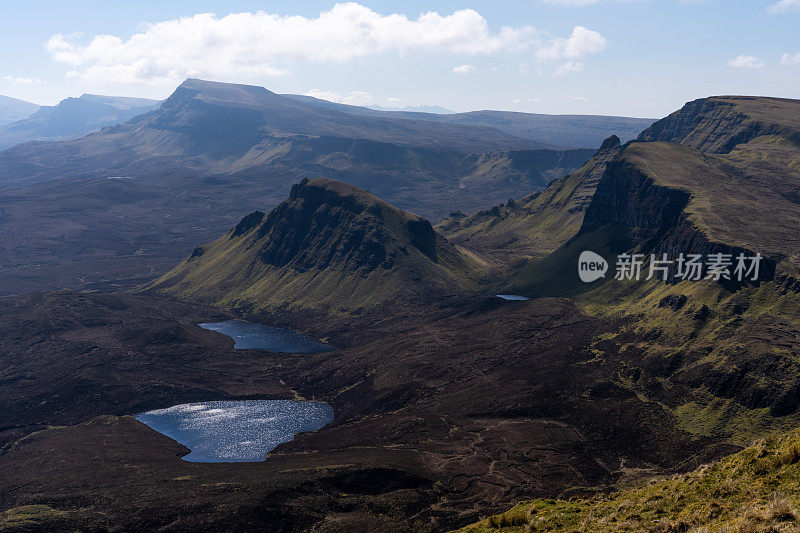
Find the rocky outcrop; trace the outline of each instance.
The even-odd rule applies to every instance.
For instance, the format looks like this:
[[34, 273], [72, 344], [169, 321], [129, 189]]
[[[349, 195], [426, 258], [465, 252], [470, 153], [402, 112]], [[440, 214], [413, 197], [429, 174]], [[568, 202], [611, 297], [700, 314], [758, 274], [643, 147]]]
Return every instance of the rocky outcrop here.
[[363, 190], [341, 182], [318, 178], [303, 180], [292, 187], [289, 197], [268, 214], [258, 211], [244, 217], [233, 230], [213, 243], [207, 245], [148, 288], [189, 299], [260, 308], [295, 307], [319, 307], [327, 310], [348, 311], [398, 302], [420, 302], [462, 291], [476, 279], [479, 265], [437, 233], [426, 219], [394, 207]]
[[[430, 223], [421, 217], [402, 212], [352, 187], [344, 187], [326, 180], [304, 180], [292, 187], [289, 199], [271, 212], [258, 229], [258, 240], [265, 242], [259, 251], [259, 257], [267, 264], [279, 267], [289, 266], [298, 270], [335, 268], [349, 271], [371, 271], [377, 268], [390, 269], [395, 265], [398, 254], [408, 254], [404, 239], [435, 263], [437, 236]], [[246, 217], [237, 228], [246, 222]]]
[[748, 142], [757, 137], [767, 135], [780, 135], [796, 141], [800, 140], [800, 136], [797, 131], [766, 116], [759, 116], [757, 109], [759, 104], [766, 105], [771, 101], [782, 101], [778, 99], [749, 97], [712, 97], [700, 99], [687, 103], [681, 109], [658, 121], [641, 133], [638, 139], [644, 141], [663, 141], [677, 143], [692, 147], [701, 151], [721, 154], [730, 152], [736, 145]]
[[608, 231], [612, 251], [620, 252], [635, 248], [650, 249], [666, 235], [676, 225], [683, 210], [688, 203], [689, 197], [684, 191], [658, 186], [647, 176], [626, 161], [618, 160], [607, 164], [606, 169], [586, 213], [581, 231], [588, 232], [611, 226]]
[[230, 238], [232, 239], [248, 232], [259, 224], [260, 224], [266, 214], [261, 211], [256, 211], [244, 217], [237, 225], [232, 232]]
[[[583, 225], [578, 235], [602, 230], [607, 239], [606, 244], [612, 253], [630, 252], [663, 255], [674, 258], [682, 254], [700, 254], [704, 257], [716, 253], [730, 254], [734, 257], [741, 253], [750, 256], [756, 255], [754, 251], [712, 240], [691, 221], [686, 210], [690, 199], [689, 193], [680, 189], [657, 185], [653, 179], [628, 161], [616, 160], [608, 164], [585, 216]], [[774, 276], [779, 257], [765, 257], [761, 264], [759, 280], [771, 280]]]

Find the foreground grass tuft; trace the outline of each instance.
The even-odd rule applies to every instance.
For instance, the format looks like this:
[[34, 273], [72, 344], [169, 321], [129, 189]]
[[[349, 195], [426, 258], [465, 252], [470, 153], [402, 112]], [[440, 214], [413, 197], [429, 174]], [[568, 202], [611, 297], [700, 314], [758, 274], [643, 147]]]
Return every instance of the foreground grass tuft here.
[[41, 525], [41, 521], [59, 515], [58, 511], [46, 505], [28, 505], [9, 509], [0, 513], [0, 530], [5, 530], [11, 528], [16, 528], [29, 525], [32, 526], [37, 525]]
[[509, 510], [462, 529], [460, 533], [529, 532], [549, 531], [560, 532], [690, 532], [697, 533], [728, 532], [755, 533], [800, 531], [800, 429], [786, 434], [758, 441], [740, 452], [687, 474], [655, 479], [638, 488], [586, 499], [563, 500], [541, 499], [521, 503]]

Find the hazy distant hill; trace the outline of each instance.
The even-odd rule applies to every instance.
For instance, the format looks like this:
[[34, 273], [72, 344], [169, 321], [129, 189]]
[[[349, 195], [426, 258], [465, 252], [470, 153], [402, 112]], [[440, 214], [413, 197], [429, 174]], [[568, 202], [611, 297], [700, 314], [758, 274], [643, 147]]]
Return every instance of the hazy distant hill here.
[[398, 107], [388, 106], [372, 105], [367, 107], [380, 111], [390, 111], [413, 112], [423, 113], [446, 114], [454, 114], [457, 112], [437, 105], [426, 105], [408, 106]]
[[105, 127], [122, 123], [136, 116], [151, 110], [160, 103], [155, 100], [140, 98], [114, 97], [86, 94], [78, 98], [67, 98], [55, 106], [43, 106], [31, 115], [0, 128], [0, 149], [2, 149], [33, 140], [48, 140], [53, 141], [77, 138]]
[[[157, 109], [130, 121], [82, 139], [50, 145], [17, 146], [0, 154], [0, 185], [61, 177], [67, 171], [74, 176], [124, 175], [129, 176], [159, 176], [177, 173], [203, 175], [257, 174], [296, 146], [312, 144], [315, 154], [319, 149], [348, 153], [354, 142], [390, 143], [358, 151], [357, 157], [372, 165], [401, 151], [423, 151], [440, 150], [463, 153], [475, 153], [542, 148], [544, 144], [514, 136], [486, 126], [466, 126], [402, 118], [357, 115], [303, 102], [270, 92], [262, 87], [221, 83], [190, 79], [186, 81]], [[337, 166], [340, 162], [329, 160], [327, 166]]]
[[303, 95], [285, 95], [291, 98], [328, 108], [361, 115], [411, 118], [419, 120], [443, 123], [491, 127], [514, 136], [546, 144], [551, 147], [568, 148], [597, 148], [609, 135], [616, 135], [624, 142], [637, 137], [640, 132], [651, 125], [656, 119], [593, 115], [555, 115], [486, 110], [462, 113], [424, 112], [410, 112], [413, 110], [393, 111], [336, 103]]
[[0, 126], [18, 121], [28, 117], [37, 111], [40, 107], [39, 105], [9, 97], [0, 95]]

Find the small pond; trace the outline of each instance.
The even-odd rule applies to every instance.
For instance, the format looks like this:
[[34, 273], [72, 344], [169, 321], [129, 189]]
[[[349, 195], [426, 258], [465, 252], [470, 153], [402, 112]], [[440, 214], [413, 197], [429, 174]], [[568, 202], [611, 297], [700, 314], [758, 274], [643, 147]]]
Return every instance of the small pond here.
[[203, 323], [198, 324], [201, 328], [218, 332], [226, 335], [235, 340], [234, 349], [258, 349], [284, 353], [316, 353], [332, 351], [336, 348], [311, 337], [295, 331], [239, 320], [228, 320], [223, 322]]
[[280, 444], [291, 441], [297, 433], [318, 430], [333, 420], [334, 416], [332, 408], [324, 402], [280, 400], [246, 400], [242, 401], [217, 401], [176, 405], [168, 408], [144, 412], [135, 417], [142, 423], [182, 444], [192, 451], [182, 459], [194, 462], [252, 462], [265, 460], [265, 455]]
[[529, 300], [529, 298], [519, 295], [501, 294], [496, 295], [496, 296], [502, 299], [510, 301], [524, 301]]

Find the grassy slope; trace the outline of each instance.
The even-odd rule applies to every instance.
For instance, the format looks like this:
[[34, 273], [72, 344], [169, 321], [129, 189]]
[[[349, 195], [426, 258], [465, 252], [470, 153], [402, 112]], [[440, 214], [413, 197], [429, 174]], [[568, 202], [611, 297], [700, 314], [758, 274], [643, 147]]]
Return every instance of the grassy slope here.
[[685, 146], [662, 142], [634, 143], [624, 151], [623, 157], [650, 176], [656, 184], [687, 190], [692, 196], [686, 211], [692, 220], [711, 240], [742, 247], [767, 254], [787, 254], [791, 257], [800, 252], [800, 238], [795, 228], [800, 227], [800, 207], [796, 199], [800, 174], [797, 164], [800, 160], [800, 150], [779, 136], [757, 137], [729, 154], [722, 155], [706, 154]]
[[583, 220], [583, 215], [608, 160], [617, 154], [618, 144], [610, 143], [606, 149], [599, 152], [578, 171], [555, 180], [545, 190], [467, 216], [452, 216], [437, 225], [437, 229], [452, 241], [480, 254], [498, 268], [507, 269], [509, 265], [516, 266], [522, 261], [542, 257], [552, 252], [577, 233]]
[[542, 531], [567, 532], [628, 531], [729, 531], [766, 532], [797, 531], [800, 526], [800, 430], [762, 440], [740, 452], [687, 474], [655, 479], [645, 486], [591, 499], [565, 501], [540, 499], [521, 503], [510, 510], [459, 531], [466, 533]]
[[[616, 337], [634, 340], [630, 348], [638, 350], [651, 366], [653, 361], [667, 370], [648, 385], [641, 381], [619, 378], [637, 394], [670, 409], [682, 430], [743, 446], [764, 435], [772, 435], [771, 440], [687, 476], [665, 479], [612, 497], [570, 501], [538, 500], [524, 504], [464, 531], [496, 531], [504, 523], [509, 531], [683, 531], [697, 525], [699, 531], [800, 531], [793, 509], [800, 501], [800, 470], [795, 464], [798, 453], [800, 415], [755, 405], [777, 391], [792, 395], [793, 386], [800, 381], [800, 294], [777, 281], [732, 290], [710, 283], [607, 282], [592, 290], [573, 291], [589, 314], [626, 318]], [[800, 244], [796, 230], [800, 220], [800, 204], [797, 200], [800, 175], [800, 152], [794, 132], [798, 129], [797, 101], [732, 99], [736, 112], [749, 114], [751, 121], [778, 124], [780, 133], [756, 136], [725, 154], [704, 153], [688, 146], [664, 142], [632, 143], [621, 156], [654, 180], [655, 184], [688, 191], [691, 197], [685, 211], [691, 221], [709, 240], [735, 245], [783, 259], [778, 272], [796, 276]], [[542, 268], [558, 272], [573, 270], [571, 247], [598, 249], [603, 235], [581, 235], [544, 261], [530, 263], [520, 272], [533, 277]], [[613, 339], [597, 339], [597, 357], [603, 359], [602, 343]], [[686, 297], [677, 309], [669, 303]], [[690, 137], [703, 143], [702, 133]], [[785, 492], [791, 500], [774, 496]], [[648, 397], [656, 389], [661, 395]]]
[[[676, 373], [660, 378], [667, 389], [696, 372], [722, 377], [748, 367], [747, 380], [736, 386], [754, 395], [771, 394], [778, 390], [790, 391], [793, 384], [800, 381], [800, 368], [796, 332], [800, 330], [800, 296], [777, 280], [732, 290], [711, 282], [686, 282], [670, 285], [653, 281], [637, 283], [610, 281], [590, 290], [584, 283], [558, 284], [572, 268], [578, 250], [593, 249], [602, 253], [602, 235], [582, 235], [540, 262], [531, 263], [519, 271], [517, 277], [547, 280], [548, 287], [578, 297], [589, 314], [627, 318], [619, 334], [633, 333], [640, 340], [633, 346], [652, 357], [679, 358], [680, 366]], [[783, 137], [758, 137], [725, 155], [706, 154], [685, 146], [662, 142], [632, 143], [621, 155], [651, 177], [656, 184], [690, 191], [691, 198], [686, 210], [690, 220], [712, 241], [736, 245], [770, 256], [784, 258], [778, 269], [785, 274], [795, 272], [800, 245], [796, 230], [800, 222], [800, 205], [795, 202], [800, 174], [791, 163], [800, 157], [800, 150]], [[742, 405], [730, 392], [713, 394], [703, 386], [691, 385], [682, 400], [670, 406], [681, 427], [692, 433], [720, 438], [739, 446], [766, 432], [786, 430], [800, 423], [800, 415], [778, 416], [767, 408]], [[685, 297], [686, 305], [677, 310], [664, 303]], [[696, 319], [700, 312], [709, 315], [701, 320]], [[758, 360], [765, 369], [760, 374]]]
[[[776, 415], [769, 408], [743, 405], [748, 391], [788, 391], [800, 378], [800, 361], [796, 356], [798, 338], [796, 332], [800, 330], [800, 297], [773, 282], [743, 288], [732, 293], [711, 282], [683, 282], [676, 285], [642, 281], [638, 284], [612, 282], [582, 296], [584, 309], [591, 314], [606, 316], [624, 316], [630, 318], [619, 330], [618, 335], [624, 339], [627, 333], [635, 334], [632, 348], [637, 348], [651, 360], [668, 362], [680, 359], [679, 366], [666, 375], [658, 378], [666, 389], [682, 387], [682, 393], [667, 400], [679, 426], [690, 433], [718, 438], [736, 445], [745, 445], [758, 436], [777, 431], [784, 431], [800, 425], [800, 414]], [[747, 378], [738, 385], [742, 392], [741, 398], [711, 391], [703, 384], [698, 385], [692, 378], [693, 373], [717, 378], [751, 365]], [[684, 296], [686, 304], [677, 310], [663, 303]], [[701, 320], [696, 317], [706, 309], [709, 317]], [[632, 385], [641, 394], [647, 394], [643, 386]], [[761, 371], [753, 361], [762, 361], [766, 368]], [[781, 369], [771, 369], [772, 363]]]
[[[405, 229], [409, 221], [421, 220], [418, 216], [395, 208], [364, 191], [340, 182], [319, 179], [309, 181], [307, 188], [317, 188], [330, 196], [330, 205], [323, 204], [311, 217], [317, 217], [308, 233], [326, 236], [312, 242], [322, 246], [346, 247], [349, 241], [378, 226], [388, 235], [386, 245], [390, 250], [398, 250], [396, 263], [390, 268], [360, 268], [353, 257], [321, 268], [299, 268], [292, 264], [277, 266], [269, 264], [259, 256], [263, 246], [275, 237], [260, 235], [261, 225], [256, 225], [241, 235], [233, 236], [233, 230], [203, 248], [202, 256], [188, 258], [146, 288], [184, 299], [231, 307], [244, 307], [254, 310], [309, 310], [338, 314], [351, 314], [392, 304], [420, 302], [429, 298], [452, 295], [476, 288], [475, 281], [484, 271], [483, 265], [474, 254], [459, 249], [437, 234], [435, 242], [436, 261], [431, 260], [411, 243]], [[302, 203], [313, 201], [301, 198], [293, 203], [289, 200], [281, 205], [292, 205], [286, 217], [303, 216]], [[348, 208], [335, 205], [338, 201], [355, 203], [357, 214], [349, 213]], [[332, 253], [330, 248], [319, 248], [317, 255]], [[381, 215], [373, 215], [378, 207]]]
[[45, 531], [45, 525], [51, 520], [65, 514], [54, 509], [46, 505], [28, 505], [20, 507], [12, 508], [0, 513], [0, 531]]

